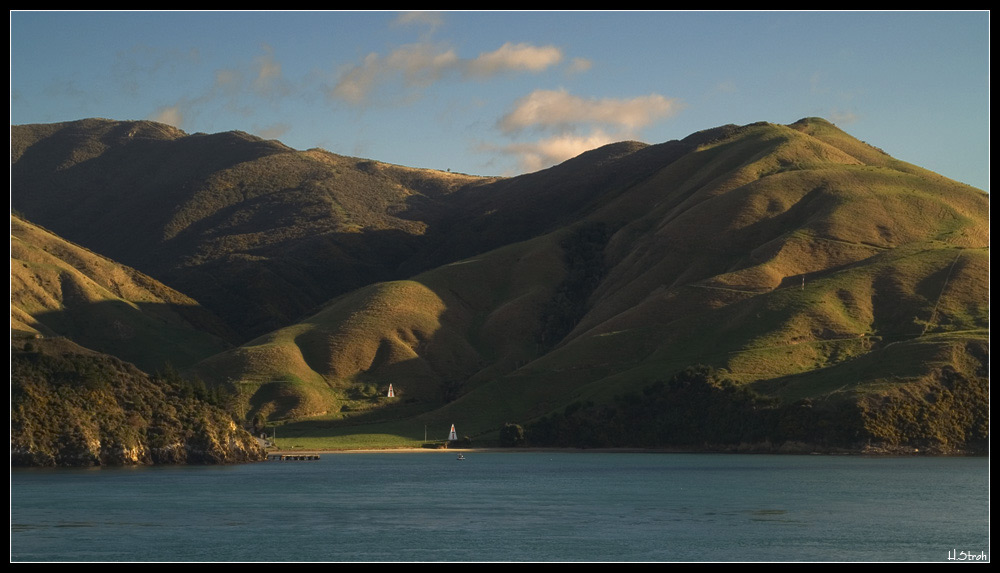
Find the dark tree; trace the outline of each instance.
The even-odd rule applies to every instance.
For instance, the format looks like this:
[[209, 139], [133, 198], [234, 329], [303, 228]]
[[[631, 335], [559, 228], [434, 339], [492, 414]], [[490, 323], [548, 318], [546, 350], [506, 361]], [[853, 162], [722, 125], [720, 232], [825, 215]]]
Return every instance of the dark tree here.
[[505, 423], [500, 430], [499, 440], [502, 447], [516, 447], [525, 445], [525, 433], [523, 427], [520, 425], [512, 423]]

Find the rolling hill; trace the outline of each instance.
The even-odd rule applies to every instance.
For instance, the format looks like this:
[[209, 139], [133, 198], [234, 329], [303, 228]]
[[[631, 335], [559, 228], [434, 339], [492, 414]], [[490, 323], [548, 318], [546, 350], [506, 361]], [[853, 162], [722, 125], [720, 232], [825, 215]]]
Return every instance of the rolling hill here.
[[440, 216], [437, 200], [457, 186], [480, 178], [404, 168], [330, 154], [319, 149], [301, 152], [239, 132], [189, 135], [153, 122], [82, 121], [42, 126], [12, 127], [12, 207], [31, 221], [56, 231], [60, 236], [143, 272], [194, 298], [228, 322], [241, 339], [285, 325], [331, 297], [375, 281], [389, 278], [427, 231], [427, 220]]
[[16, 465], [127, 465], [157, 463], [229, 463], [264, 459], [264, 451], [249, 433], [234, 423], [231, 416], [207, 390], [177, 378], [174, 368], [183, 368], [230, 346], [219, 333], [226, 334], [226, 326], [191, 299], [145, 275], [64, 240], [42, 228], [11, 215], [11, 464]]
[[168, 364], [176, 368], [185, 368], [230, 346], [224, 339], [229, 333], [225, 324], [188, 297], [139, 272], [69, 242], [38, 226], [11, 216], [11, 336], [16, 339], [63, 336], [93, 350], [117, 356], [150, 372], [161, 370]]
[[[988, 195], [896, 159], [820, 119], [809, 118], [787, 125], [722, 126], [658, 145], [625, 142], [600, 148], [541, 172], [503, 180], [407, 168], [313, 150], [300, 152], [244, 134], [190, 135], [148, 122], [93, 120], [48, 126], [14, 126], [11, 203], [22, 217], [176, 288], [225, 321], [235, 343], [192, 366], [190, 375], [238, 390], [252, 416], [288, 421], [283, 433], [337, 442], [353, 434], [385, 434], [384, 444], [419, 442], [425, 427], [455, 424], [467, 435], [489, 439], [507, 421], [526, 425], [536, 444], [608, 446], [680, 446], [679, 435], [701, 435], [697, 447], [746, 447], [921, 448], [944, 452], [981, 448], [988, 437]], [[713, 433], [704, 426], [730, 407], [752, 432]], [[702, 419], [692, 428], [654, 429], [656, 420]], [[643, 437], [618, 426], [631, 418]], [[391, 382], [397, 397], [384, 397]]]

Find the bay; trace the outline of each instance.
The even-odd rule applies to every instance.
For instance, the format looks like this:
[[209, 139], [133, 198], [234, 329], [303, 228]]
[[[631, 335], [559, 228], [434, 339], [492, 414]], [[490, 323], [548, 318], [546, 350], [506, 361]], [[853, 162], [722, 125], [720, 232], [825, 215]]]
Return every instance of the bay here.
[[989, 458], [962, 458], [562, 452], [467, 452], [463, 461], [450, 452], [326, 454], [316, 461], [272, 462], [230, 466], [168, 466], [135, 468], [17, 469], [11, 470], [11, 561], [148, 562], [549, 562], [939, 561], [989, 558]]

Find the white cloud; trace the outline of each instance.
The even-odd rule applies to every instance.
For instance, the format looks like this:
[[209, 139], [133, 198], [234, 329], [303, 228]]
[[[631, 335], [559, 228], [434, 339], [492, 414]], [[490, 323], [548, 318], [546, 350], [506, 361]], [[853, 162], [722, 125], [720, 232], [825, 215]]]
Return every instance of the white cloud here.
[[[452, 49], [446, 49], [426, 44], [412, 44], [393, 51], [384, 61], [385, 69], [390, 72], [397, 71], [402, 73], [409, 85], [424, 85], [437, 80], [445, 73], [453, 69], [460, 60]], [[372, 64], [376, 63], [373, 59]]]
[[150, 117], [151, 120], [170, 125], [177, 128], [181, 128], [183, 123], [183, 113], [180, 106], [168, 106], [160, 108], [154, 115]]
[[214, 109], [220, 108], [249, 117], [256, 115], [265, 99], [272, 104], [278, 104], [281, 97], [289, 95], [292, 91], [282, 73], [282, 67], [269, 45], [262, 45], [262, 53], [251, 62], [244, 62], [242, 65], [214, 70], [214, 82], [200, 92], [187, 95], [157, 109], [149, 118], [183, 129], [186, 122], [190, 122]]
[[255, 58], [256, 76], [253, 81], [252, 87], [257, 93], [266, 94], [277, 94], [284, 91], [281, 65], [274, 56], [271, 46], [263, 45], [264, 54]]
[[215, 83], [211, 93], [203, 95], [200, 99], [206, 100], [221, 94], [229, 98], [236, 99], [250, 93], [270, 98], [286, 95], [290, 90], [283, 76], [281, 63], [275, 58], [273, 49], [267, 44], [261, 46], [262, 54], [256, 57], [250, 65], [232, 69], [220, 69], [215, 71]]
[[516, 103], [514, 109], [499, 120], [498, 127], [505, 133], [511, 134], [527, 129], [550, 130], [558, 132], [573, 131], [578, 125], [601, 125], [628, 132], [632, 132], [659, 120], [675, 114], [681, 107], [680, 101], [655, 94], [627, 99], [586, 99], [570, 94], [564, 90], [536, 90]]
[[401, 79], [407, 87], [425, 86], [440, 80], [449, 74], [456, 74], [461, 77], [483, 79], [510, 72], [524, 72], [539, 73], [557, 64], [563, 59], [562, 51], [556, 47], [506, 43], [495, 51], [483, 53], [472, 59], [459, 57], [453, 48], [427, 42], [420, 42], [399, 47], [385, 56], [372, 52], [360, 63], [347, 69], [342, 74], [331, 92], [333, 97], [353, 103], [364, 103], [383, 84]]
[[537, 171], [562, 162], [589, 150], [620, 140], [616, 137], [601, 130], [596, 130], [587, 135], [559, 134], [535, 142], [517, 143], [502, 146], [496, 150], [516, 158], [520, 172], [524, 173]]
[[426, 43], [418, 43], [400, 47], [384, 57], [376, 53], [369, 53], [361, 63], [348, 69], [341, 76], [331, 92], [334, 97], [356, 104], [365, 102], [380, 85], [401, 77], [407, 86], [423, 86], [438, 80], [445, 73], [453, 69], [459, 60], [453, 50]]
[[518, 137], [533, 133], [543, 135], [536, 141], [515, 143], [497, 148], [504, 154], [515, 156], [522, 172], [535, 171], [564, 161], [591, 149], [614, 142], [638, 138], [637, 133], [643, 128], [677, 113], [683, 106], [680, 101], [656, 94], [622, 99], [615, 98], [589, 99], [573, 95], [564, 90], [537, 90], [515, 102], [512, 110], [499, 119], [497, 126], [504, 135]]
[[561, 50], [553, 46], [546, 46], [538, 47], [525, 43], [516, 44], [506, 43], [495, 51], [481, 54], [476, 58], [467, 62], [465, 66], [467, 74], [479, 77], [486, 77], [510, 71], [540, 72], [559, 63], [562, 59], [563, 55]]
[[290, 125], [283, 123], [278, 123], [262, 128], [255, 129], [255, 134], [265, 139], [279, 139], [284, 135], [290, 131]]
[[[487, 146], [491, 152], [515, 157], [522, 172], [541, 169], [566, 160], [586, 151], [612, 142], [636, 138], [635, 134], [644, 127], [675, 114], [683, 107], [679, 101], [655, 94], [623, 99], [612, 98], [588, 99], [570, 94], [564, 90], [537, 90], [518, 101], [496, 124], [502, 134], [522, 141]], [[370, 53], [359, 62], [342, 70], [329, 96], [354, 104], [368, 104], [386, 93], [400, 99], [420, 94], [415, 90], [446, 79], [483, 80], [506, 74], [539, 74], [565, 63], [565, 72], [576, 73], [589, 71], [593, 63], [585, 58], [574, 58], [566, 62], [564, 51], [557, 46], [507, 42], [494, 50], [483, 52], [472, 58], [462, 58], [450, 45], [425, 40], [400, 46], [387, 53]], [[435, 29], [442, 23], [438, 13], [406, 13], [396, 18], [395, 25], [421, 24]], [[541, 134], [536, 141], [526, 141], [525, 132]], [[406, 89], [380, 90], [387, 86]]]
[[352, 67], [344, 73], [332, 91], [332, 95], [352, 103], [361, 103], [377, 83], [379, 74], [378, 54], [372, 53], [366, 56], [362, 65]]
[[437, 12], [405, 12], [399, 15], [392, 23], [392, 25], [400, 26], [413, 25], [423, 25], [429, 27], [432, 32], [444, 23], [442, 15]]

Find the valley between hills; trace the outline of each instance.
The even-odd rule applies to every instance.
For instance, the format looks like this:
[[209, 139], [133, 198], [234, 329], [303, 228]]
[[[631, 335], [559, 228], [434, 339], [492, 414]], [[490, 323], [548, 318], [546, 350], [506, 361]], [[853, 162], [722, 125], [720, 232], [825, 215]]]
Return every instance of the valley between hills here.
[[264, 451], [251, 434], [274, 436], [282, 448], [319, 449], [418, 447], [443, 442], [454, 423], [463, 446], [642, 448], [693, 451], [979, 454], [988, 452], [989, 348], [989, 194], [897, 159], [816, 117], [787, 124], [725, 125], [661, 144], [622, 142], [595, 149], [551, 168], [515, 177], [487, 177], [407, 167], [313, 149], [302, 151], [240, 132], [192, 134], [155, 122], [96, 119], [11, 127], [11, 454], [14, 465], [224, 463], [261, 459]]

